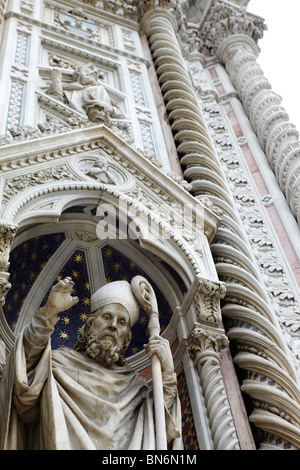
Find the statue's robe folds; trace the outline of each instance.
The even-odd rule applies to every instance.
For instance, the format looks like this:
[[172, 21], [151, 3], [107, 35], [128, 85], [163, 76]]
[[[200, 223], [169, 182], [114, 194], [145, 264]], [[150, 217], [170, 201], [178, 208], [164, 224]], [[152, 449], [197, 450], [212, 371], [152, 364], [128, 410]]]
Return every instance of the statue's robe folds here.
[[[51, 352], [50, 335], [53, 330], [46, 320], [36, 315], [29, 326], [24, 330], [16, 340], [13, 351], [9, 355], [1, 382], [0, 405], [1, 449], [36, 449], [57, 450], [61, 449], [92, 450], [155, 450], [155, 435], [152, 398], [145, 380], [128, 366], [107, 368], [77, 351], [64, 347]], [[168, 447], [172, 449], [182, 449], [180, 404], [176, 391], [176, 374], [169, 374], [164, 379], [165, 407]]]

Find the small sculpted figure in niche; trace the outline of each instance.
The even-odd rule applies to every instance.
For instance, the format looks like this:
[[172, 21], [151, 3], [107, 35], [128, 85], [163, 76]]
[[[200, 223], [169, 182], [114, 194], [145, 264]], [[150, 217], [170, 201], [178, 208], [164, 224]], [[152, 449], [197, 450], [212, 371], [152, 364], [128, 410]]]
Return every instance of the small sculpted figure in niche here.
[[[51, 335], [62, 311], [72, 308], [79, 300], [71, 295], [74, 284], [71, 278], [65, 278], [52, 287], [46, 303], [34, 316], [18, 337], [6, 363], [1, 382], [0, 397], [0, 411], [1, 449], [43, 449], [47, 450], [70, 449], [126, 450], [156, 449], [152, 393], [144, 379], [126, 363], [124, 353], [131, 340], [131, 329], [138, 319], [140, 307], [133, 293], [132, 285], [126, 281], [117, 281], [106, 284], [91, 296], [91, 314], [80, 331], [75, 349], [64, 347], [51, 351]], [[167, 441], [169, 449], [182, 449], [180, 406], [177, 391], [177, 382], [169, 342], [160, 336], [150, 338], [145, 348], [149, 356], [156, 355], [161, 363]]]
[[112, 101], [107, 92], [103, 84], [99, 82], [100, 73], [94, 64], [84, 64], [74, 71], [71, 83], [63, 83], [62, 78], [62, 72], [58, 69], [53, 69], [50, 74], [51, 83], [49, 88], [46, 93], [63, 102], [81, 114], [86, 115], [90, 121], [97, 123], [103, 123], [108, 124], [111, 117], [123, 118], [124, 116], [117, 104]]

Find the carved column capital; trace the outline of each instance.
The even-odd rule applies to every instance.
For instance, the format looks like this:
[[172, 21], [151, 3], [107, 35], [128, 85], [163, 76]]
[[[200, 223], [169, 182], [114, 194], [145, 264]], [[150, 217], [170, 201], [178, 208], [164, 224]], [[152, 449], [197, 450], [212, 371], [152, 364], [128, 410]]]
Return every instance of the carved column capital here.
[[223, 0], [215, 0], [212, 4], [207, 16], [206, 20], [201, 27], [200, 36], [203, 50], [206, 54], [211, 56], [216, 54], [218, 48], [225, 39], [237, 35], [245, 35], [255, 43], [263, 37], [264, 30], [266, 30], [266, 26], [263, 19], [257, 16], [251, 14], [243, 7], [223, 2]]
[[229, 345], [229, 341], [223, 330], [219, 329], [215, 329], [209, 328], [204, 327], [199, 324], [195, 324], [193, 329], [190, 334], [189, 339], [189, 351], [190, 355], [196, 366], [200, 366], [209, 359], [212, 359], [219, 363], [220, 363], [221, 359], [220, 351]]
[[208, 417], [210, 423], [215, 450], [221, 450], [240, 449], [240, 446], [235, 427], [221, 371], [221, 350], [228, 346], [229, 342], [223, 330], [217, 328], [207, 327], [196, 323], [189, 337], [189, 353], [197, 369], [202, 389]]

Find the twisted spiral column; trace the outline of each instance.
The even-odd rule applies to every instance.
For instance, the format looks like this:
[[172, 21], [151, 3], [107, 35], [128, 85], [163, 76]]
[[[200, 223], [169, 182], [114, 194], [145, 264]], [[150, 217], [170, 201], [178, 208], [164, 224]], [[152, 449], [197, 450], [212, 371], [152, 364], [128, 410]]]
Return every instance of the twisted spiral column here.
[[[213, 242], [213, 250], [220, 258], [228, 261], [216, 263], [219, 279], [225, 282], [227, 293], [224, 299], [222, 312], [229, 322], [228, 336], [236, 342], [241, 353], [235, 359], [239, 366], [247, 371], [249, 378], [243, 383], [244, 391], [252, 397], [254, 409], [250, 417], [256, 425], [266, 433], [270, 433], [270, 423], [277, 421], [274, 434], [277, 440], [284, 439], [293, 447], [299, 430], [299, 424], [295, 419], [295, 408], [290, 399], [286, 401], [287, 407], [278, 395], [277, 384], [273, 377], [281, 376], [280, 385], [283, 395], [294, 399], [298, 410], [300, 400], [296, 393], [298, 379], [287, 347], [281, 335], [276, 333], [279, 327], [248, 240], [241, 227], [241, 223], [229, 191], [196, 96], [176, 36], [176, 22], [174, 16], [168, 11], [158, 7], [144, 14], [141, 24], [148, 38], [152, 54], [184, 176], [192, 185], [192, 195], [212, 208], [222, 212], [222, 224], [219, 228]], [[217, 359], [211, 354], [209, 358], [199, 360], [199, 374], [205, 390], [207, 407], [210, 407], [209, 395], [212, 391], [207, 378], [219, 377], [220, 371]], [[255, 75], [248, 91], [243, 89], [248, 102], [252, 102], [259, 87], [259, 81]], [[224, 48], [228, 53], [224, 60], [233, 59], [238, 52], [235, 48], [233, 53]], [[233, 81], [241, 72], [232, 68], [235, 62], [230, 63]], [[248, 59], [244, 58], [245, 71], [247, 62], [256, 55], [248, 48]], [[213, 410], [209, 409], [211, 425], [217, 422]], [[241, 305], [247, 307], [247, 323], [240, 309]], [[260, 375], [256, 373], [258, 367], [263, 377], [265, 388], [261, 388]], [[218, 385], [214, 383], [213, 389], [218, 395]], [[261, 357], [265, 360], [258, 365], [256, 359]], [[216, 435], [216, 446], [221, 445]], [[266, 80], [262, 80], [268, 93]], [[223, 424], [219, 420], [218, 427]]]
[[300, 149], [299, 134], [294, 125], [289, 122], [289, 117], [281, 102], [281, 97], [274, 93], [257, 60], [259, 52], [255, 42], [248, 36], [241, 34], [237, 34], [228, 37], [221, 43], [218, 49], [218, 56], [225, 65], [232, 82], [238, 93], [249, 119], [279, 184], [296, 219], [300, 224]]
[[221, 361], [220, 350], [227, 346], [229, 342], [226, 336], [220, 332], [214, 331], [207, 331], [196, 326], [191, 334], [191, 344], [189, 348], [190, 353], [198, 372], [208, 415], [215, 450], [239, 450], [240, 448], [234, 425], [233, 419], [226, 395], [224, 392], [225, 387], [221, 371]]
[[0, 0], [0, 24], [2, 23], [4, 15], [6, 0]]

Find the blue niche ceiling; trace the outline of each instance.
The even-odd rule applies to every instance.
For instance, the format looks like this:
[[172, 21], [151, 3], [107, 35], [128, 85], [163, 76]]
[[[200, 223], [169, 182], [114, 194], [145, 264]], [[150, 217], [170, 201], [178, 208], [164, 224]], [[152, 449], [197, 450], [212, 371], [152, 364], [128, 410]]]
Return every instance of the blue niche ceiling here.
[[[53, 281], [45, 297], [45, 301], [49, 294], [51, 287], [58, 281], [67, 277], [71, 277], [75, 283], [72, 294], [79, 297], [79, 302], [69, 310], [66, 311], [59, 314], [59, 320], [51, 337], [52, 350], [62, 346], [67, 346], [72, 348], [75, 346], [80, 328], [83, 326], [90, 312], [90, 286], [86, 262], [85, 252], [81, 250], [76, 250], [70, 257], [60, 272]], [[42, 301], [41, 307], [44, 303]]]
[[[3, 311], [8, 324], [13, 331], [22, 306], [36, 278], [45, 267], [65, 239], [65, 235], [61, 233], [36, 237], [25, 242], [12, 251], [10, 258], [11, 288], [7, 295]], [[60, 318], [51, 337], [52, 348], [55, 349], [63, 345], [73, 348], [76, 343], [79, 330], [84, 324], [90, 312], [90, 282], [89, 275], [93, 274], [88, 272], [85, 251], [77, 249], [64, 264], [59, 273], [52, 281], [41, 305], [42, 306], [47, 298], [51, 287], [60, 279], [68, 276], [72, 277], [75, 283], [73, 294], [79, 297], [79, 302], [71, 309], [60, 314]], [[171, 318], [172, 312], [161, 291], [138, 265], [113, 247], [107, 245], [101, 249], [99, 256], [102, 256], [106, 283], [118, 280], [126, 280], [130, 282], [135, 275], [141, 275], [148, 279], [156, 293], [159, 308], [161, 331], [165, 329]], [[144, 345], [148, 340], [148, 317], [141, 307], [139, 319], [132, 331], [133, 337], [125, 356], [128, 357], [142, 350]]]
[[6, 301], [3, 310], [6, 320], [10, 328], [14, 330], [21, 308], [37, 277], [45, 267], [52, 256], [57, 250], [65, 239], [65, 233], [56, 233], [35, 237], [30, 239], [14, 248], [10, 255], [10, 269], [9, 267], [10, 276], [9, 280], [12, 286], [6, 297]]
[[[170, 321], [172, 314], [171, 309], [162, 293], [155, 284], [136, 263], [132, 261], [114, 248], [108, 245], [106, 245], [102, 250], [102, 256], [105, 274], [106, 283], [119, 280], [127, 280], [129, 283], [134, 276], [139, 275], [144, 276], [151, 284], [156, 294], [158, 306], [161, 331], [162, 333]], [[148, 333], [147, 329], [148, 325], [148, 316], [141, 307], [140, 312], [139, 319], [132, 329], [132, 340], [125, 355], [128, 357], [138, 352], [143, 349], [143, 345], [148, 342]]]
[[[69, 259], [57, 277], [53, 281], [52, 285], [60, 279], [70, 276], [75, 283], [73, 294], [79, 297], [79, 302], [71, 309], [59, 315], [60, 319], [56, 326], [51, 338], [53, 350], [63, 345], [73, 348], [75, 346], [80, 328], [83, 326], [90, 312], [90, 283], [84, 251], [80, 250], [76, 250]], [[107, 283], [119, 280], [127, 280], [129, 283], [133, 277], [138, 274], [147, 278], [151, 283], [156, 293], [160, 315], [161, 330], [163, 331], [169, 322], [171, 317], [171, 310], [164, 297], [158, 288], [144, 272], [132, 261], [120, 252], [108, 245], [101, 250], [103, 262], [105, 278]], [[128, 357], [142, 350], [144, 345], [148, 340], [148, 331], [147, 333], [148, 317], [141, 307], [138, 321], [132, 330], [132, 340], [125, 354]]]

